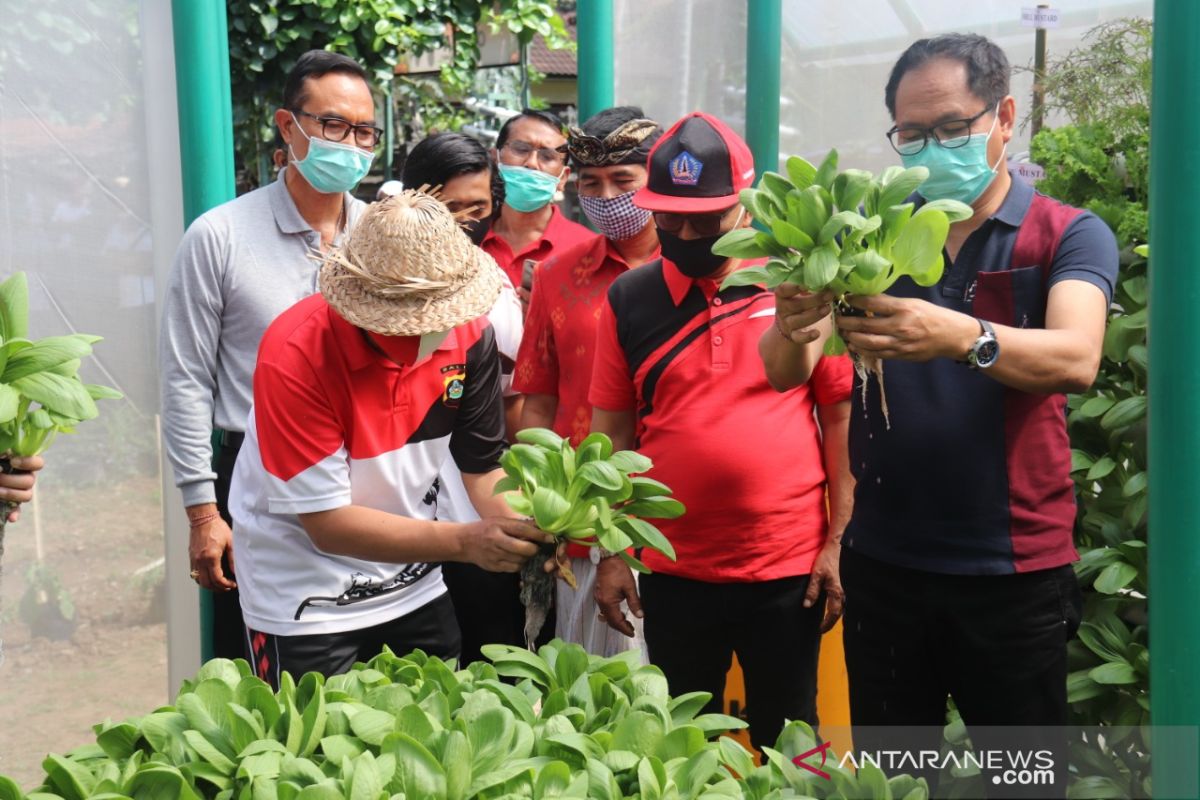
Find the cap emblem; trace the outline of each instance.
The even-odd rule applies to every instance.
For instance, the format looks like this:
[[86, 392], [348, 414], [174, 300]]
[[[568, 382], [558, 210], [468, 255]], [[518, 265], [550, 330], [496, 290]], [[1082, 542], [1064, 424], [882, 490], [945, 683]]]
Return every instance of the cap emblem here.
[[669, 169], [672, 183], [676, 185], [694, 186], [698, 184], [703, 167], [703, 163], [685, 150], [669, 162]]

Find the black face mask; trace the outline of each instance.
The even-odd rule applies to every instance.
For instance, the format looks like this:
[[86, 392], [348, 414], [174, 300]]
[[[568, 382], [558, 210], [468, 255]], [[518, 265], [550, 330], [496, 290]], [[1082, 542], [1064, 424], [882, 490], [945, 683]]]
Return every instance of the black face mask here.
[[491, 218], [484, 218], [477, 220], [467, 220], [462, 225], [464, 231], [475, 246], [480, 246], [491, 227]]
[[727, 257], [713, 254], [712, 248], [722, 235], [685, 240], [671, 233], [656, 228], [661, 247], [662, 256], [674, 263], [681, 273], [693, 279], [706, 277], [713, 274], [727, 261]]

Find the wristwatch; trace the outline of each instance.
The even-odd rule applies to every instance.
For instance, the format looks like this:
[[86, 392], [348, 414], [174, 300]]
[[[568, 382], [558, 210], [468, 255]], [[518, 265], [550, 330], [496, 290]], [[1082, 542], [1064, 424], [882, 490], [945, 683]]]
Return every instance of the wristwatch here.
[[991, 324], [985, 320], [978, 319], [981, 330], [981, 334], [972, 345], [966, 356], [966, 362], [971, 369], [986, 369], [992, 366], [998, 358], [1000, 351], [1000, 347]]

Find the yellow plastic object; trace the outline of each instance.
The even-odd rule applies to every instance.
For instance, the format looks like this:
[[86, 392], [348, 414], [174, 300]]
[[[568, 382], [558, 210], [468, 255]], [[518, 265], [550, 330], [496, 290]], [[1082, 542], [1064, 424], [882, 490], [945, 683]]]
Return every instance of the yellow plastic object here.
[[[842, 637], [842, 624], [840, 620], [831, 631], [822, 638], [818, 672], [817, 708], [823, 736], [832, 743], [834, 751], [840, 755], [851, 749], [848, 687]], [[746, 700], [742, 669], [735, 656], [727, 677], [725, 688], [725, 714], [743, 716]], [[749, 731], [746, 729], [729, 734], [754, 753], [750, 743]]]

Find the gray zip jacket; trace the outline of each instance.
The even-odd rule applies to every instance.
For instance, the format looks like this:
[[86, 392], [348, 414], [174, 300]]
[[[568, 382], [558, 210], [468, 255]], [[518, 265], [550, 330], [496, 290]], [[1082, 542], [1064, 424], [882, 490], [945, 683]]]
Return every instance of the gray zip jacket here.
[[[206, 212], [189, 226], [176, 253], [165, 295], [159, 347], [162, 419], [165, 446], [186, 506], [215, 502], [211, 439], [213, 427], [243, 433], [251, 406], [253, 375], [260, 338], [274, 318], [293, 304], [316, 291], [317, 262], [311, 256], [319, 250], [320, 237], [300, 215], [285, 184], [283, 170], [276, 181]], [[356, 221], [365, 204], [345, 194], [347, 228]]]

